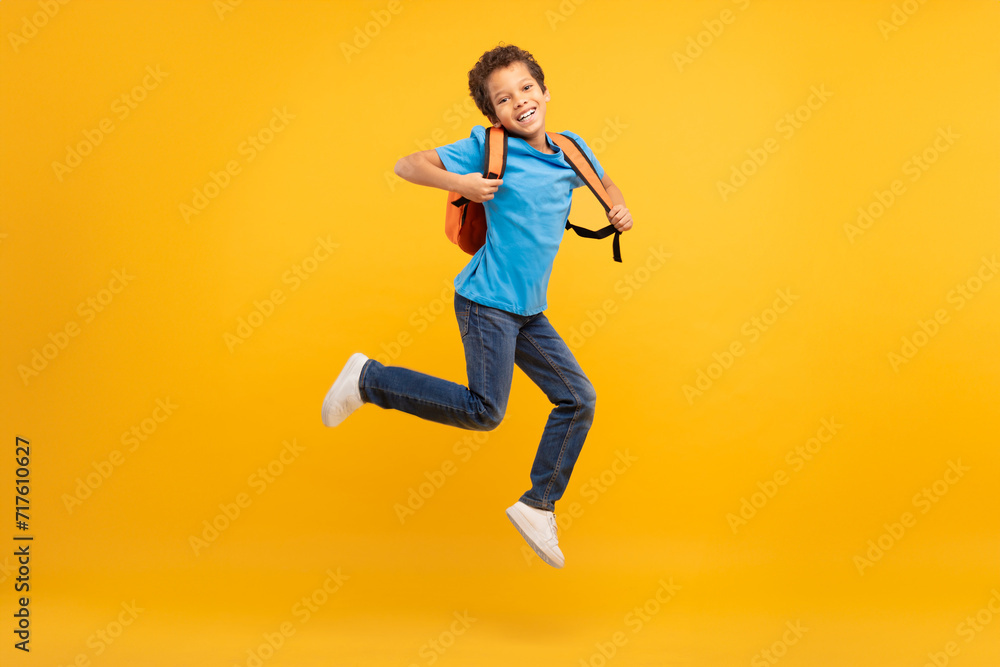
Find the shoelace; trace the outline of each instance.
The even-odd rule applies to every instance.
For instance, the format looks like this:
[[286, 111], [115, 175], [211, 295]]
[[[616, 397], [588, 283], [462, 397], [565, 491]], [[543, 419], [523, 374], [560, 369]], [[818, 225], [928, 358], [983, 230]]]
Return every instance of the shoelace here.
[[552, 536], [551, 540], [553, 544], [557, 542], [557, 525], [555, 515], [553, 511], [548, 517], [548, 522], [551, 529]]

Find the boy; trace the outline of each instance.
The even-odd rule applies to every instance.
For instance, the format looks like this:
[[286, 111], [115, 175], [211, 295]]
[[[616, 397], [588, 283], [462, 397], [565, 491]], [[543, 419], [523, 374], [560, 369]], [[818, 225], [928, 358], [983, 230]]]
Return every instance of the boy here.
[[[504, 126], [509, 133], [505, 179], [483, 178], [486, 127], [474, 126], [470, 138], [403, 157], [395, 166], [395, 174], [413, 183], [457, 192], [474, 202], [484, 202], [488, 221], [486, 241], [455, 279], [455, 309], [466, 358], [469, 387], [401, 367], [387, 366], [360, 353], [352, 355], [325, 397], [322, 413], [324, 424], [334, 427], [365, 402], [399, 410], [433, 421], [473, 430], [491, 430], [500, 423], [505, 413], [515, 364], [544, 391], [554, 405], [544, 429], [530, 475], [532, 486], [506, 511], [510, 521], [544, 562], [561, 569], [565, 562], [558, 543], [554, 503], [562, 497], [594, 416], [596, 392], [569, 349], [545, 317], [547, 284], [571, 204], [572, 189], [585, 185], [557, 146], [548, 139], [545, 129], [546, 104], [551, 100], [542, 71], [530, 53], [508, 44], [486, 52], [469, 73], [470, 91], [477, 105], [495, 127]], [[606, 216], [621, 233], [631, 228], [632, 220], [622, 195], [580, 137], [565, 131], [587, 153], [614, 204]]]

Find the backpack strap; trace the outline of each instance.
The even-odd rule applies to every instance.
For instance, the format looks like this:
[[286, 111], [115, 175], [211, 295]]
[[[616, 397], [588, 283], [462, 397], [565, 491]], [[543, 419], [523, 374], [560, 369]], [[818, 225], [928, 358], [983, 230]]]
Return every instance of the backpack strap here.
[[[485, 146], [485, 156], [484, 177], [490, 179], [501, 179], [505, 171], [507, 156], [507, 146], [508, 132], [504, 126], [498, 127], [490, 127], [487, 131]], [[471, 201], [464, 197], [460, 197], [450, 203], [459, 208]]]
[[[550, 139], [563, 150], [571, 166], [602, 204], [607, 212], [612, 208], [613, 204], [607, 190], [598, 176], [594, 166], [575, 140], [568, 136], [560, 133], [547, 133]], [[566, 229], [571, 229], [581, 237], [598, 239], [602, 239], [614, 233], [613, 248], [613, 260], [621, 263], [620, 246], [620, 232], [611, 224], [599, 230], [595, 231], [572, 225], [567, 218]]]

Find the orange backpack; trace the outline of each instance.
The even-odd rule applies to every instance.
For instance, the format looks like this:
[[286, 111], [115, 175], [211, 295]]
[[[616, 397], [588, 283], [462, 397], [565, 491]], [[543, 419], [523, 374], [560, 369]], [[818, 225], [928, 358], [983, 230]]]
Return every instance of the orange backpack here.
[[[474, 254], [485, 244], [487, 223], [483, 203], [473, 202], [456, 192], [448, 192], [445, 227], [447, 237], [468, 254]], [[548, 137], [563, 151], [572, 167], [603, 205], [607, 213], [613, 204], [592, 163], [574, 139], [559, 133], [547, 133]], [[484, 177], [490, 179], [502, 178], [506, 166], [508, 131], [502, 127], [489, 127], [485, 149]], [[596, 231], [572, 225], [567, 218], [565, 229], [573, 229], [580, 237], [602, 239], [614, 233], [613, 246], [613, 260], [621, 263], [620, 248], [620, 232], [611, 224]]]

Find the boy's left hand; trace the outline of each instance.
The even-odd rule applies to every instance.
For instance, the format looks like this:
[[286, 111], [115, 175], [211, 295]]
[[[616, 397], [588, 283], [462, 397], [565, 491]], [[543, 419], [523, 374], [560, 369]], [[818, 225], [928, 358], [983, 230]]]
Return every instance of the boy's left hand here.
[[616, 204], [607, 212], [607, 216], [610, 223], [620, 232], [624, 232], [630, 229], [633, 224], [631, 215], [627, 207], [622, 204]]

